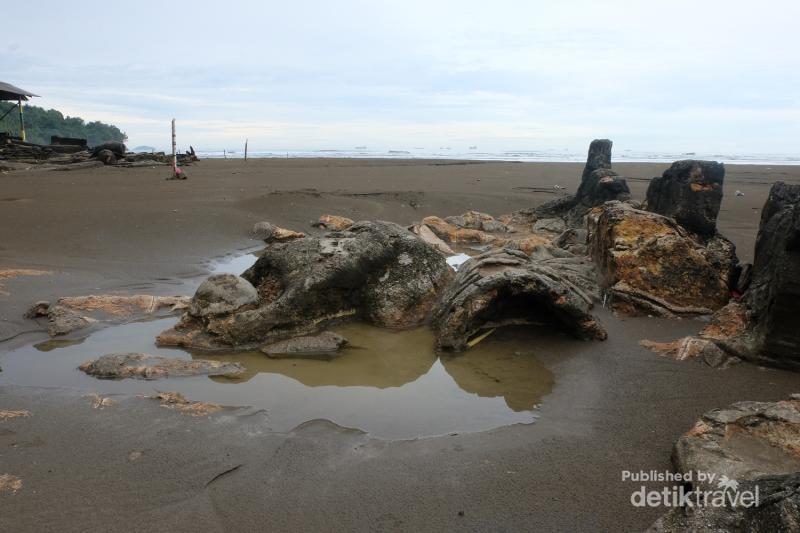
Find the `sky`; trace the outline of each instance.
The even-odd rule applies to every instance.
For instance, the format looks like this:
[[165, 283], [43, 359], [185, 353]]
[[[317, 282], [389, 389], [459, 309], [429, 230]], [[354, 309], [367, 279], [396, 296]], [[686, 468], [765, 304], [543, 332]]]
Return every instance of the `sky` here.
[[179, 144], [206, 150], [239, 147], [249, 138], [250, 150], [303, 150], [352, 148], [395, 149], [480, 146], [481, 150], [585, 150], [591, 138], [612, 138], [616, 149], [777, 154], [800, 154], [800, 42], [797, 38], [800, 4], [797, 0], [591, 1], [424, 0], [250, 1], [138, 1], [134, 3], [83, 1], [79, 8], [66, 1], [35, 1], [3, 5], [0, 38], [0, 79], [41, 95], [32, 103], [71, 115], [115, 124], [129, 135], [129, 145], [169, 146], [171, 117], [177, 119]]

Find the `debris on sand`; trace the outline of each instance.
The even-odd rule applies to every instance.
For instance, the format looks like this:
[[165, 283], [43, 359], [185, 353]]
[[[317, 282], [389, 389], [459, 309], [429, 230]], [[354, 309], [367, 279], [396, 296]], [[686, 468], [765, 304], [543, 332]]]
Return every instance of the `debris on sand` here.
[[99, 322], [112, 322], [133, 318], [140, 315], [154, 315], [163, 310], [170, 313], [188, 308], [189, 298], [184, 296], [120, 295], [90, 295], [84, 296], [60, 298], [55, 305], [45, 301], [38, 301], [25, 313], [25, 317], [31, 319], [46, 318], [48, 322], [48, 332], [50, 336], [65, 335], [74, 331], [88, 327]]
[[0, 493], [5, 492], [11, 492], [9, 493], [14, 494], [22, 488], [23, 484], [22, 480], [18, 477], [10, 474], [2, 474], [0, 477]]
[[282, 228], [265, 221], [255, 223], [251, 231], [251, 234], [254, 239], [262, 240], [267, 243], [283, 241], [305, 237], [304, 233]]
[[341, 216], [324, 214], [319, 217], [317, 222], [313, 224], [313, 226], [320, 227], [329, 230], [336, 230], [340, 231], [348, 228], [354, 224], [354, 220]]
[[151, 398], [161, 401], [161, 407], [175, 410], [185, 415], [197, 417], [208, 416], [222, 409], [222, 407], [214, 403], [195, 401], [191, 401], [186, 398], [181, 393], [175, 392], [164, 392], [158, 391], [156, 395], [152, 396], [145, 396], [145, 398]]
[[[95, 166], [111, 165], [118, 167], [131, 167], [172, 165], [172, 156], [161, 152], [128, 152], [124, 143], [117, 141], [103, 143], [90, 149], [83, 139], [73, 139], [73, 141], [84, 141], [66, 144], [54, 138], [49, 146], [14, 139], [6, 139], [0, 145], [0, 159], [13, 163], [22, 163], [39, 166], [52, 170], [70, 170]], [[178, 165], [185, 166], [199, 160], [194, 150], [191, 146], [185, 153], [176, 154]]]
[[341, 335], [331, 332], [324, 332], [314, 336], [302, 336], [266, 345], [260, 350], [271, 358], [320, 358], [329, 359], [337, 356], [339, 351], [348, 344], [347, 339]]
[[92, 409], [101, 409], [105, 407], [110, 407], [116, 403], [112, 398], [100, 396], [99, 394], [93, 394], [88, 396], [92, 399]]
[[104, 379], [123, 379], [128, 378], [149, 380], [172, 377], [183, 377], [200, 375], [219, 376], [227, 376], [239, 374], [244, 372], [244, 368], [240, 363], [198, 359], [190, 360], [138, 353], [106, 354], [95, 360], [88, 361], [80, 365], [79, 369], [89, 375]]
[[26, 410], [0, 410], [0, 421], [4, 421], [9, 419], [18, 418], [23, 417], [21, 418], [26, 418], [31, 416], [30, 412]]

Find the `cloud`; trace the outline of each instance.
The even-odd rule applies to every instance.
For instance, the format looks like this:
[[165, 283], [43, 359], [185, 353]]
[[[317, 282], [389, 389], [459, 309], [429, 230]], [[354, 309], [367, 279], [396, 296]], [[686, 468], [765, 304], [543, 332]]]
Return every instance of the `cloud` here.
[[[229, 2], [225, 7], [206, 1], [167, 3], [141, 0], [134, 9], [91, 1], [78, 19], [70, 6], [55, 1], [41, 2], [49, 15], [37, 21], [37, 39], [30, 39], [25, 27], [8, 26], [0, 37], [0, 71], [6, 80], [44, 95], [35, 103], [87, 118], [115, 123], [128, 133], [132, 144], [169, 145], [169, 119], [177, 117], [182, 138], [197, 146], [219, 148], [247, 137], [255, 149], [314, 149], [368, 144], [399, 148], [420, 145], [478, 144], [495, 149], [583, 148], [591, 137], [611, 136], [619, 148], [692, 151], [797, 152], [800, 64], [794, 41], [800, 3], [768, 0], [757, 7], [741, 1], [647, 3], [615, 1], [513, 2], [390, 0], [378, 3], [355, 0], [307, 5], [255, 1]], [[5, 7], [11, 21], [22, 15], [22, 6]]]

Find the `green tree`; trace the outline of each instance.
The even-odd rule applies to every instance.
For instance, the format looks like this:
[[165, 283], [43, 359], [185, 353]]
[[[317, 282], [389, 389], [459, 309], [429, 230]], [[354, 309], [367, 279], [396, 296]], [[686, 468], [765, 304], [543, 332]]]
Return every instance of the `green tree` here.
[[[60, 112], [54, 109], [45, 109], [37, 106], [25, 105], [23, 110], [27, 141], [40, 144], [49, 144], [52, 135], [57, 135], [63, 137], [85, 138], [91, 147], [109, 141], [127, 141], [127, 136], [118, 127], [98, 121], [86, 122], [80, 117], [66, 117]], [[0, 132], [6, 132], [17, 135], [19, 130], [18, 113], [15, 109], [0, 121]], [[0, 116], [9, 110], [10, 102], [0, 102]]]

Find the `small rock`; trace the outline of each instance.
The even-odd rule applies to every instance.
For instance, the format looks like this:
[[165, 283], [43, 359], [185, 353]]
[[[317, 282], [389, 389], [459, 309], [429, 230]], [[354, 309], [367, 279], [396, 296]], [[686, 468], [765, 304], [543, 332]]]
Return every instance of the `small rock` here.
[[338, 351], [348, 344], [348, 340], [344, 337], [338, 334], [331, 332], [324, 332], [315, 336], [303, 336], [274, 343], [262, 347], [261, 351], [271, 358], [289, 358], [300, 357], [323, 358], [331, 358], [336, 356]]
[[188, 311], [192, 316], [199, 317], [226, 314], [237, 310], [247, 305], [256, 305], [259, 301], [258, 291], [248, 281], [241, 277], [226, 273], [211, 276], [204, 281], [197, 290], [191, 301]]
[[88, 361], [80, 365], [79, 369], [89, 375], [104, 379], [155, 379], [171, 377], [183, 377], [199, 375], [215, 376], [220, 375], [236, 375], [244, 372], [244, 368], [240, 363], [198, 359], [194, 360], [181, 359], [141, 353], [106, 354], [95, 360]]
[[326, 214], [320, 216], [318, 221], [312, 225], [330, 230], [335, 230], [339, 231], [347, 229], [354, 224], [353, 220], [346, 217]]

